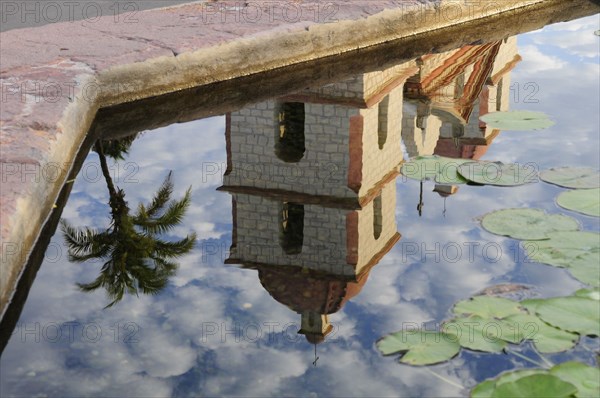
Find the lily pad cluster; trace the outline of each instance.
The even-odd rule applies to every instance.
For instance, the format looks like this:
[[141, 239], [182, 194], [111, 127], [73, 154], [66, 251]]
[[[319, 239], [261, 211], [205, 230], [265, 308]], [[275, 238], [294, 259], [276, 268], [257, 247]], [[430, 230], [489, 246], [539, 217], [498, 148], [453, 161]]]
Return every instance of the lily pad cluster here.
[[548, 234], [548, 240], [540, 241], [528, 241], [523, 243], [528, 255], [532, 260], [557, 267], [567, 268], [570, 273], [577, 279], [586, 284], [597, 287], [600, 286], [600, 234], [592, 232], [576, 231], [570, 232], [556, 232]]
[[600, 369], [579, 362], [571, 361], [554, 366], [549, 369], [532, 369], [518, 370], [504, 373], [493, 379], [484, 381], [471, 390], [471, 398], [513, 397], [590, 397], [600, 396]]
[[580, 290], [573, 296], [542, 299], [528, 299], [521, 302], [499, 297], [481, 296], [458, 302], [453, 309], [454, 318], [445, 321], [439, 331], [403, 330], [384, 337], [377, 342], [377, 348], [385, 355], [401, 354], [399, 362], [412, 365], [430, 365], [450, 360], [459, 353], [461, 348], [481, 352], [498, 353], [508, 350], [511, 344], [518, 344], [529, 339], [540, 353], [557, 353], [573, 348], [581, 335], [600, 336], [600, 296], [597, 290]]
[[573, 190], [561, 193], [557, 199], [557, 203], [560, 207], [583, 214], [590, 216], [600, 217], [600, 174], [597, 170], [589, 168], [565, 167], [543, 170], [539, 175], [540, 179], [548, 183]]
[[483, 217], [481, 223], [483, 228], [491, 233], [516, 239], [524, 240], [523, 245], [530, 259], [537, 262], [561, 268], [567, 268], [573, 277], [586, 284], [593, 286], [600, 286], [600, 234], [593, 232], [579, 231], [579, 224], [577, 220], [569, 216], [558, 214], [549, 214], [539, 209], [504, 209], [487, 214]]
[[489, 113], [481, 117], [480, 120], [487, 124], [490, 127], [502, 130], [523, 131], [540, 130], [548, 128], [555, 124], [547, 115], [541, 112], [523, 111], [511, 111], [509, 112], [497, 112]]
[[465, 159], [456, 159], [433, 155], [431, 156], [418, 156], [403, 164], [400, 172], [406, 177], [420, 181], [431, 180], [439, 184], [464, 184], [468, 183], [480, 185], [511, 186], [517, 186], [537, 181], [537, 172], [527, 165], [511, 164], [504, 164], [500, 162], [478, 161], [473, 161]]

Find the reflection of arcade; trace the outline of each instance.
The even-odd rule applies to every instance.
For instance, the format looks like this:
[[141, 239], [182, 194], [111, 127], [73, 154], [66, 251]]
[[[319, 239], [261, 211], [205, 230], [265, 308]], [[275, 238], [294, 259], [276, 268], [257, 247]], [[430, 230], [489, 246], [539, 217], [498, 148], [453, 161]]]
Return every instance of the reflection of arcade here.
[[301, 332], [311, 343], [320, 343], [331, 330], [328, 315], [336, 312], [363, 287], [371, 270], [399, 239], [395, 218], [396, 196], [395, 182], [402, 157], [401, 146], [401, 114], [403, 98], [403, 82], [418, 70], [414, 61], [377, 72], [367, 73], [345, 81], [316, 89], [308, 89], [289, 96], [257, 104], [227, 115], [228, 169], [224, 178], [224, 188], [233, 195], [233, 239], [230, 256], [227, 262], [258, 270], [259, 278], [265, 289], [277, 300], [301, 316]]
[[[486, 153], [490, 145], [500, 132], [479, 121], [480, 117], [490, 112], [509, 111], [511, 83], [510, 72], [522, 58], [517, 53], [517, 39], [513, 37], [505, 40], [477, 46], [467, 46], [460, 49], [443, 53], [423, 56], [417, 59], [420, 69], [418, 74], [409, 78], [405, 86], [405, 98], [403, 116], [402, 137], [410, 157], [434, 154], [447, 157], [478, 160]], [[454, 194], [459, 188], [455, 186], [437, 185], [435, 191], [444, 197]]]

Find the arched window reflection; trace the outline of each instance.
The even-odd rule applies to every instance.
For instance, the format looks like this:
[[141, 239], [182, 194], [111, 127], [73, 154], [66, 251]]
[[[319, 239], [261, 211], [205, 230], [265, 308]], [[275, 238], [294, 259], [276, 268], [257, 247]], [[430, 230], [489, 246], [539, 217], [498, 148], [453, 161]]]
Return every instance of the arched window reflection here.
[[304, 232], [304, 205], [285, 202], [282, 206], [280, 214], [280, 244], [285, 253], [289, 255], [299, 254], [302, 252]]
[[294, 163], [299, 161], [303, 158], [305, 151], [305, 104], [296, 102], [286, 102], [280, 104], [277, 111], [278, 126], [275, 149], [277, 157], [287, 163]]
[[379, 150], [383, 149], [385, 144], [387, 140], [388, 132], [388, 124], [389, 102], [389, 96], [387, 96], [378, 104], [378, 138]]
[[381, 236], [382, 230], [382, 200], [381, 194], [373, 200], [373, 213], [374, 215], [373, 220], [373, 233], [376, 240]]

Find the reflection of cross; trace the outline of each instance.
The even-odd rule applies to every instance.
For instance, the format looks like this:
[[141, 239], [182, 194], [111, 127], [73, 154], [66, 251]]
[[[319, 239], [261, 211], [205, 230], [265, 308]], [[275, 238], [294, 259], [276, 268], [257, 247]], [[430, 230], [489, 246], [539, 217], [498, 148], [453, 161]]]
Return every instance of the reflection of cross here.
[[420, 217], [422, 216], [422, 211], [424, 206], [423, 199], [423, 181], [421, 181], [420, 184], [420, 199], [419, 203], [417, 207], [418, 212]]
[[446, 216], [446, 199], [448, 198], [444, 197], [444, 207], [443, 214], [442, 212], [444, 219]]
[[315, 359], [312, 363], [315, 367], [317, 366], [317, 362], [319, 358], [317, 355], [317, 344], [314, 344], [314, 353]]

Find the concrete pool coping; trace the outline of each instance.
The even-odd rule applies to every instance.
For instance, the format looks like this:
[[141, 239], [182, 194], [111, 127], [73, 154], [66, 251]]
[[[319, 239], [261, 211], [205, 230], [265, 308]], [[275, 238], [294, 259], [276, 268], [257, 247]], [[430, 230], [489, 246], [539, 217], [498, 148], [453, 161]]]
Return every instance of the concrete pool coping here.
[[[497, 3], [472, 0], [415, 1], [411, 0], [368, 0], [342, 1], [335, 0], [319, 6], [314, 2], [248, 2], [255, 10], [263, 9], [261, 19], [253, 20], [257, 14], [244, 14], [239, 2], [195, 3], [141, 12], [136, 15], [137, 23], [126, 23], [125, 17], [106, 16], [93, 21], [66, 22], [35, 28], [12, 30], [0, 34], [0, 78], [2, 86], [0, 161], [2, 168], [2, 188], [0, 203], [2, 257], [0, 264], [0, 313], [4, 312], [26, 261], [43, 225], [51, 214], [77, 154], [98, 110], [110, 106], [228, 80], [378, 45], [410, 36], [417, 38], [425, 33], [484, 19], [505, 16], [514, 24], [526, 24], [532, 12], [547, 7], [561, 7], [572, 10], [556, 17], [570, 18], [578, 7], [581, 17], [598, 11], [597, 1], [579, 0], [561, 5], [559, 0], [503, 0]], [[306, 19], [283, 14], [283, 10], [308, 10]], [[279, 4], [281, 14], [277, 20], [276, 8], [268, 9], [269, 5]]]

